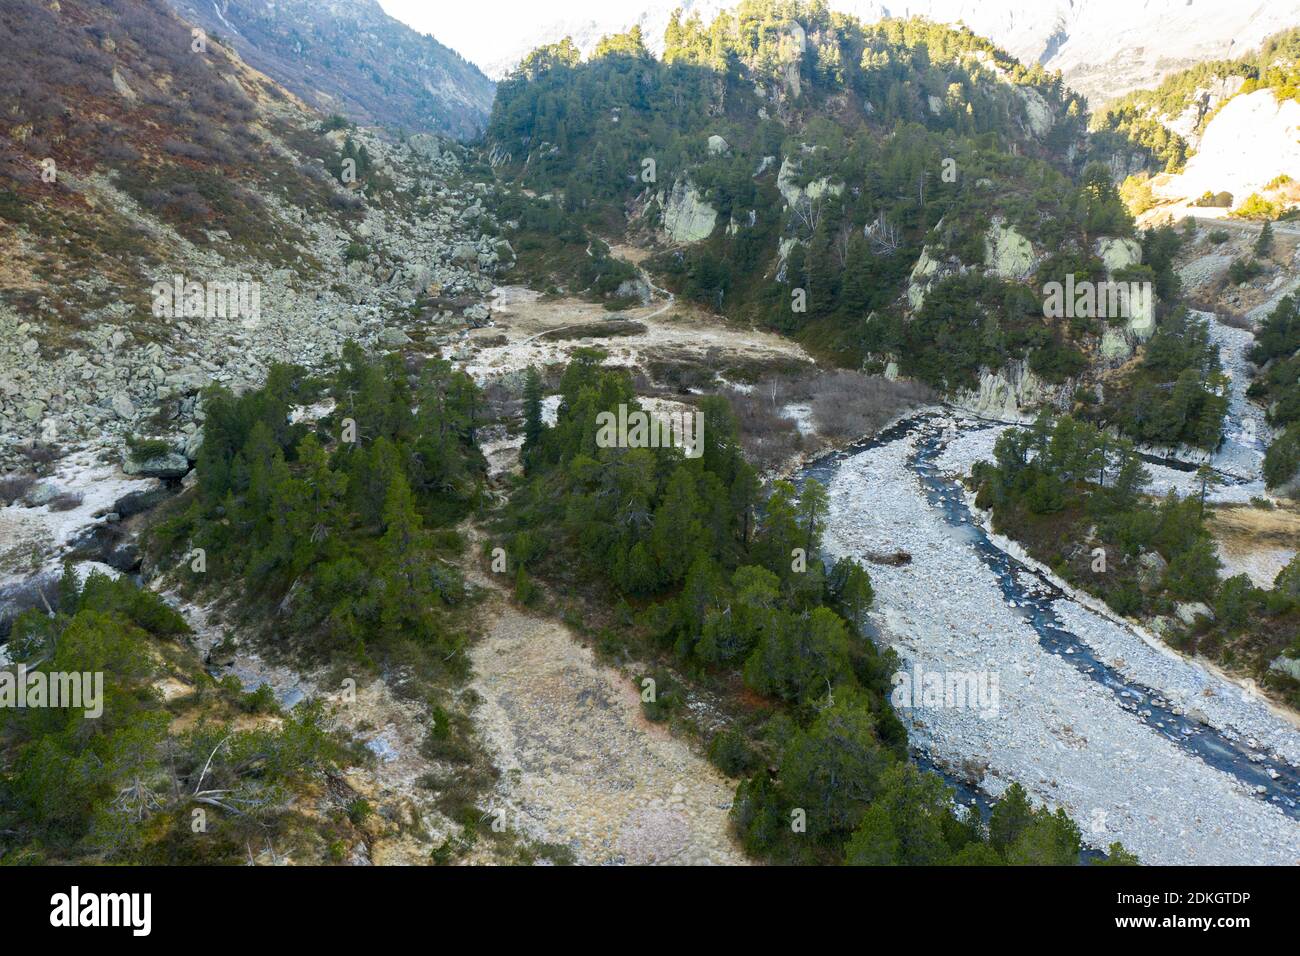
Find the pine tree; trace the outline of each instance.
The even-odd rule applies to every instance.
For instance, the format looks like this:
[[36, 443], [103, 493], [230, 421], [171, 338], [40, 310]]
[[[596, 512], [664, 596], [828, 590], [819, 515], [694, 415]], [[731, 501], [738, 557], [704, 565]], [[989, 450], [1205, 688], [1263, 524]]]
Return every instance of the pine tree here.
[[295, 567], [300, 571], [323, 557], [334, 547], [345, 523], [343, 502], [347, 486], [347, 475], [331, 470], [327, 454], [314, 434], [308, 433], [297, 448], [301, 478], [296, 484], [296, 495], [289, 503]]
[[804, 548], [810, 558], [820, 550], [822, 527], [829, 509], [828, 497], [825, 487], [814, 479], [808, 479], [803, 488], [799, 503], [799, 520], [804, 532]]
[[675, 583], [683, 578], [694, 557], [707, 547], [707, 536], [700, 518], [700, 506], [695, 477], [686, 466], [677, 468], [669, 479], [654, 517], [654, 525], [651, 536], [652, 551], [668, 583]]
[[863, 616], [874, 602], [874, 594], [868, 571], [850, 557], [842, 557], [834, 566], [831, 572], [829, 583], [831, 592], [850, 621], [856, 624], [861, 622]]
[[1270, 222], [1265, 221], [1258, 236], [1254, 245], [1254, 253], [1257, 258], [1267, 258], [1271, 254], [1273, 245], [1273, 232]]
[[390, 636], [397, 636], [413, 626], [418, 631], [425, 620], [429, 595], [419, 582], [426, 567], [421, 545], [421, 521], [405, 476], [398, 472], [393, 477], [386, 494], [383, 510], [384, 531], [380, 543], [381, 562], [378, 574], [380, 590], [380, 618], [384, 632]]
[[542, 385], [540, 375], [535, 366], [531, 366], [526, 370], [523, 397], [524, 431], [524, 441], [521, 452], [521, 458], [525, 473], [530, 473], [536, 462], [540, 443], [545, 431], [542, 415]]

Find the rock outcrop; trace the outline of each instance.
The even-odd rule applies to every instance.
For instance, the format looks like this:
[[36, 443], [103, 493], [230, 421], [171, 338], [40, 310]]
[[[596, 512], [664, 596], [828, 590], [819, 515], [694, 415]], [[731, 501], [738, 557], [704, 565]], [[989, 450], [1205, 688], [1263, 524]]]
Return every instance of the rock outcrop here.
[[981, 371], [978, 388], [957, 392], [952, 403], [959, 408], [981, 417], [1005, 420], [1018, 420], [1024, 417], [1027, 410], [1043, 404], [1056, 404], [1068, 397], [1064, 390], [1044, 383], [1028, 366], [1028, 361], [1014, 360], [997, 370], [985, 369]]
[[[493, 187], [464, 180], [460, 146], [427, 135], [397, 144], [362, 129], [350, 132], [398, 189], [427, 196], [422, 214], [415, 217], [378, 195], [365, 203], [350, 232], [304, 208], [293, 208], [266, 194], [269, 242], [280, 224], [291, 222], [307, 239], [297, 252], [302, 260], [320, 264], [318, 275], [307, 268], [272, 268], [256, 257], [241, 260], [171, 234], [170, 257], [140, 283], [176, 278], [204, 283], [257, 283], [259, 309], [256, 315], [214, 314], [159, 316], [120, 293], [107, 305], [85, 314], [84, 329], [71, 338], [52, 334], [56, 327], [39, 309], [33, 315], [0, 303], [0, 469], [15, 457], [16, 447], [36, 441], [66, 446], [107, 437], [154, 433], [183, 447], [199, 433], [203, 419], [201, 389], [216, 382], [238, 389], [260, 383], [273, 362], [287, 362], [317, 369], [332, 359], [348, 339], [399, 346], [385, 322], [424, 295], [472, 301], [486, 295], [515, 258], [509, 244], [479, 229], [492, 221], [483, 204]], [[171, 229], [133, 201], [107, 177], [95, 173], [68, 183], [90, 203], [119, 217], [104, 228], [129, 228], [145, 234], [169, 234]], [[347, 259], [360, 240], [364, 241], [365, 257]]]
[[985, 265], [989, 272], [1006, 279], [1021, 280], [1028, 278], [1036, 267], [1037, 261], [1031, 242], [1013, 227], [996, 218], [985, 235]]
[[663, 221], [665, 230], [675, 242], [690, 243], [701, 241], [711, 235], [717, 223], [717, 210], [705, 201], [695, 185], [688, 179], [680, 179], [674, 185], [667, 197], [663, 201]]

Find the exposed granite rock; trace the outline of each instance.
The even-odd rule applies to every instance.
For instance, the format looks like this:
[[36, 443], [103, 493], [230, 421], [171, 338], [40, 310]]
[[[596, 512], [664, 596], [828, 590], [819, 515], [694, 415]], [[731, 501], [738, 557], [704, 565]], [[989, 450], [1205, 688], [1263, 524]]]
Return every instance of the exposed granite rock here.
[[663, 221], [665, 230], [676, 242], [691, 243], [706, 239], [712, 233], [717, 221], [717, 211], [705, 201], [690, 179], [679, 179], [674, 185], [664, 205]]

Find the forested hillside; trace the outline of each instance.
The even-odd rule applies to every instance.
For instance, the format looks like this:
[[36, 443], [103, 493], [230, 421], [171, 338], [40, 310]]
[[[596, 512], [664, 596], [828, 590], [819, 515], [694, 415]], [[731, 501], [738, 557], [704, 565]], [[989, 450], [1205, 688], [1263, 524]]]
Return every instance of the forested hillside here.
[[[1085, 102], [1039, 67], [1026, 67], [971, 32], [918, 20], [887, 20], [868, 26], [814, 4], [752, 0], [709, 24], [672, 19], [661, 60], [650, 55], [638, 30], [606, 39], [585, 63], [568, 41], [535, 50], [501, 86], [487, 136], [498, 172], [530, 190], [553, 217], [503, 215], [519, 225], [518, 246], [543, 246], [538, 233], [576, 222], [601, 238], [636, 241], [658, 251], [649, 266], [676, 292], [733, 320], [776, 329], [845, 365], [921, 379], [990, 412], [1046, 400], [1091, 416], [1115, 413], [1120, 398], [1141, 386], [1120, 369], [1164, 321], [1179, 290], [1169, 262], [1178, 238], [1170, 233], [1139, 236], [1103, 163], [1113, 145], [1087, 138]], [[1069, 277], [1082, 282], [1152, 282], [1156, 291], [1146, 310], [1045, 319], [1043, 289]], [[1142, 439], [1178, 443], [1194, 430], [1185, 414], [1155, 431], [1120, 413], [1120, 425]], [[1210, 402], [1212, 369], [1197, 366], [1195, 407]], [[1194, 363], [1190, 360], [1162, 372], [1161, 385], [1170, 385]]]

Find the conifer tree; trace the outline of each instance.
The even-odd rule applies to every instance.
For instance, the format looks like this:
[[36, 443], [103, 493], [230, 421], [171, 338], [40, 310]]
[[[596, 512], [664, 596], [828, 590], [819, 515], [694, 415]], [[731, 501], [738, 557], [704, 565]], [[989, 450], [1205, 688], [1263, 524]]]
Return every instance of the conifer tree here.
[[525, 473], [529, 473], [539, 452], [539, 446], [545, 430], [542, 415], [542, 385], [540, 375], [535, 366], [529, 366], [526, 372], [523, 394], [524, 440], [521, 452], [521, 458]]

